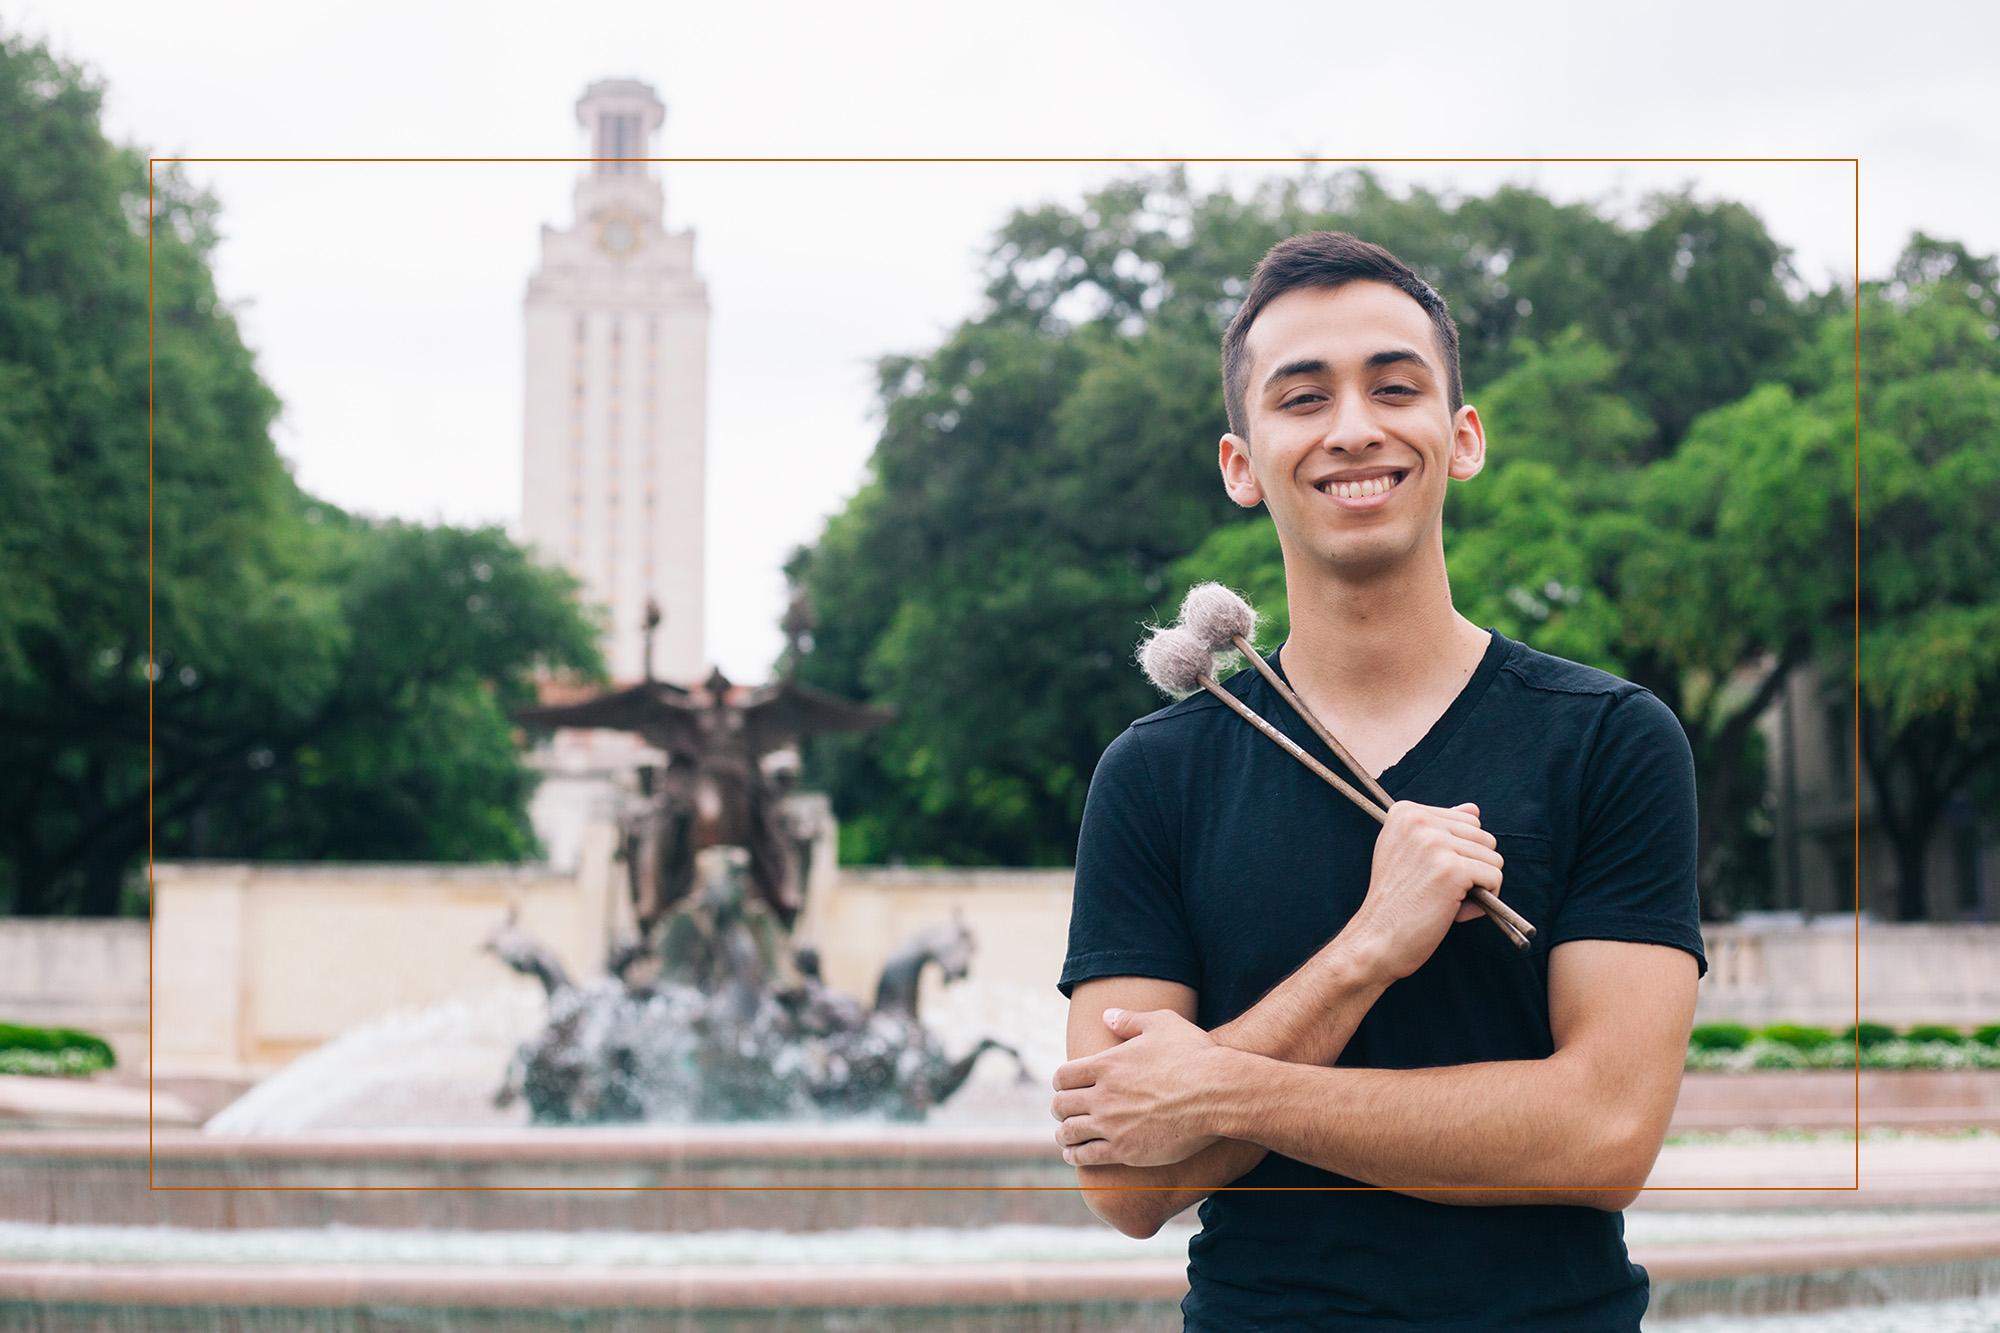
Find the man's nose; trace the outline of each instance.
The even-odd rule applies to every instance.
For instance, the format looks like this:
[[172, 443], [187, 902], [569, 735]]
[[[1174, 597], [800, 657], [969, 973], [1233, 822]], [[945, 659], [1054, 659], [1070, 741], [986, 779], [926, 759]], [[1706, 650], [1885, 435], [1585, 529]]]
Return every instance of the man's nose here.
[[1381, 429], [1364, 394], [1351, 392], [1340, 394], [1334, 399], [1321, 444], [1325, 449], [1359, 450], [1382, 441]]

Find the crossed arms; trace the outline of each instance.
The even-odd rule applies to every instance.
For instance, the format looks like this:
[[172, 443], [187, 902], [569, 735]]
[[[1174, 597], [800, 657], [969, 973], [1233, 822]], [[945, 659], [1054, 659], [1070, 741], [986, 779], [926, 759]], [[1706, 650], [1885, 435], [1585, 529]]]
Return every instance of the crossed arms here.
[[[1696, 997], [1697, 969], [1692, 955], [1668, 946], [1597, 940], [1569, 941], [1550, 952], [1548, 980], [1554, 1054], [1546, 1058], [1395, 1071], [1330, 1067], [1388, 983], [1365, 947], [1338, 936], [1237, 1019], [1206, 1034], [1193, 1024], [1197, 994], [1184, 984], [1143, 977], [1099, 978], [1074, 987], [1068, 1019], [1068, 1062], [1055, 1074], [1057, 1131], [1091, 1209], [1125, 1234], [1143, 1238], [1191, 1204], [1236, 1181], [1270, 1150], [1349, 1177], [1431, 1201], [1462, 1206], [1566, 1203], [1617, 1211], [1631, 1204], [1657, 1158], [1678, 1092]], [[1109, 1008], [1124, 1011], [1114, 1029], [1102, 1017]]]

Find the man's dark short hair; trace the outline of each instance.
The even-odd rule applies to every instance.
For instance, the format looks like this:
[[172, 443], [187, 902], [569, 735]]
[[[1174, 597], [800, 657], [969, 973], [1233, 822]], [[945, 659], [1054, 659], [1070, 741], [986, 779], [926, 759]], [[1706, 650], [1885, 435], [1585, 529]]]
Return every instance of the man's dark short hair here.
[[1384, 282], [1416, 300], [1429, 317], [1445, 362], [1450, 410], [1455, 414], [1463, 404], [1458, 333], [1442, 296], [1390, 251], [1344, 232], [1320, 231], [1295, 235], [1274, 245], [1256, 265], [1247, 296], [1226, 330], [1221, 350], [1226, 407], [1231, 431], [1247, 439], [1246, 382], [1249, 371], [1246, 342], [1250, 326], [1265, 306], [1286, 292], [1303, 288], [1336, 288], [1356, 279]]

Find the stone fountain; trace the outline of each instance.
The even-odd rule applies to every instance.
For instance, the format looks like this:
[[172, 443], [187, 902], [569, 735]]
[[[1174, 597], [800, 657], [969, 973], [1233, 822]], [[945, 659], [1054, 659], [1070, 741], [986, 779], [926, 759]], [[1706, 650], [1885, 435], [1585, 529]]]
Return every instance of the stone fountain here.
[[1012, 1057], [1024, 1082], [1031, 1078], [1015, 1049], [989, 1036], [951, 1060], [918, 1016], [919, 980], [935, 964], [947, 985], [967, 976], [974, 941], [960, 918], [910, 938], [883, 968], [871, 1008], [824, 985], [813, 946], [790, 939], [804, 904], [805, 831], [793, 825], [785, 798], [797, 770], [795, 746], [809, 735], [880, 727], [894, 716], [784, 678], [757, 688], [734, 685], [719, 669], [693, 689], [651, 679], [649, 654], [646, 680], [630, 688], [516, 714], [529, 728], [590, 727], [634, 732], [667, 758], [665, 766], [641, 769], [638, 797], [623, 815], [621, 845], [637, 931], [611, 951], [603, 978], [578, 982], [510, 917], [488, 938], [487, 947], [507, 965], [540, 981], [548, 999], [547, 1023], [518, 1052], [496, 1099], [502, 1106], [524, 1097], [534, 1124], [682, 1123], [867, 1117], [917, 1121], [963, 1086], [980, 1057], [993, 1050]]
[[508, 921], [497, 928], [487, 945], [503, 962], [543, 983], [549, 1010], [543, 1030], [521, 1045], [495, 1100], [502, 1107], [525, 1097], [533, 1124], [689, 1123], [870, 1117], [916, 1121], [963, 1086], [981, 1055], [994, 1050], [1012, 1057], [1024, 1082], [1031, 1077], [1013, 1048], [989, 1036], [953, 1060], [918, 1017], [919, 980], [935, 964], [948, 984], [967, 976], [974, 941], [960, 918], [920, 933], [893, 955], [882, 971], [872, 1009], [825, 986], [810, 945], [790, 950], [788, 977], [780, 977], [768, 944], [776, 935], [751, 923], [761, 915], [746, 891], [746, 857], [725, 854], [702, 856], [704, 889], [670, 915], [662, 957], [623, 948], [605, 977], [582, 984], [571, 980], [555, 957]]

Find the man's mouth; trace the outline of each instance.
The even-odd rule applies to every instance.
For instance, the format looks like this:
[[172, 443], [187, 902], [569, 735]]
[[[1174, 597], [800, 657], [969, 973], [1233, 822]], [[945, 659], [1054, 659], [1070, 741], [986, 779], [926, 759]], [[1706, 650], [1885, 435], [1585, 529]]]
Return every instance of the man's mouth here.
[[1368, 507], [1398, 487], [1409, 473], [1405, 470], [1358, 482], [1324, 481], [1315, 486], [1319, 491], [1350, 506]]

